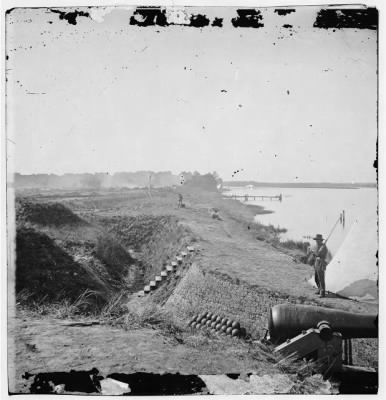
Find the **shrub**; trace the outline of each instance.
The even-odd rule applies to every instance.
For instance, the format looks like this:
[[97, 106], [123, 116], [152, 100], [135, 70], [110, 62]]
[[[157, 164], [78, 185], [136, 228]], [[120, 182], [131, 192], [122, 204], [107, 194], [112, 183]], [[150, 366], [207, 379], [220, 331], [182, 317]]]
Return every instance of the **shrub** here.
[[289, 240], [285, 240], [285, 241], [280, 242], [280, 244], [282, 247], [294, 250], [296, 249], [297, 250], [305, 251], [306, 245], [304, 242], [300, 241]]

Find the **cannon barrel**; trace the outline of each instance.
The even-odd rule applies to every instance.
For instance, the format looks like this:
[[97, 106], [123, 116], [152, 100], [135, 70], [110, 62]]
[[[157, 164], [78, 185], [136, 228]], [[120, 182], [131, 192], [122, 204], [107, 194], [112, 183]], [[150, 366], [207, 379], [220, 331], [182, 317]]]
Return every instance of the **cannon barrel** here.
[[344, 339], [355, 338], [378, 338], [378, 319], [377, 315], [368, 315], [351, 313], [335, 309], [325, 308], [314, 306], [281, 304], [272, 307], [270, 311], [268, 328], [271, 342], [275, 344], [281, 343], [298, 335], [304, 331], [311, 328], [317, 328], [318, 323], [322, 321], [328, 322], [334, 332], [339, 332]]

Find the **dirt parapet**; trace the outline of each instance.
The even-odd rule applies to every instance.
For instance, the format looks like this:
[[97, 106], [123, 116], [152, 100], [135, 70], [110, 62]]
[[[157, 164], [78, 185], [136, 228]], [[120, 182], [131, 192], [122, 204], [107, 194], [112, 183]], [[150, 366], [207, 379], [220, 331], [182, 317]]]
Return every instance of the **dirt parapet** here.
[[132, 287], [133, 277], [138, 269], [136, 262], [114, 237], [106, 233], [99, 227], [86, 222], [60, 203], [47, 203], [41, 204], [36, 202], [18, 201], [16, 218], [17, 222], [16, 237], [16, 294], [23, 290], [28, 292], [28, 299], [39, 301], [43, 299], [48, 302], [63, 300], [72, 301], [78, 297], [86, 290], [95, 292], [95, 297], [102, 301], [106, 300], [119, 290], [125, 289], [129, 292], [136, 289]]
[[192, 241], [192, 235], [187, 228], [181, 225], [176, 217], [167, 215], [160, 216], [148, 215], [138, 215], [136, 216], [124, 216], [102, 217], [96, 219], [97, 223], [117, 238], [127, 250], [132, 249], [137, 253], [137, 257], [144, 264], [143, 274], [144, 282], [147, 282], [160, 272], [165, 265]]
[[16, 202], [16, 216], [18, 221], [25, 221], [44, 226], [53, 226], [60, 227], [65, 225], [70, 226], [88, 225], [87, 223], [62, 204], [58, 203], [49, 203], [29, 202], [21, 199]]
[[44, 297], [50, 301], [54, 301], [60, 298], [65, 298], [71, 301], [76, 299], [81, 293], [88, 289], [99, 291], [101, 288], [101, 284], [91, 277], [87, 271], [67, 252], [48, 236], [31, 228], [22, 227], [17, 230], [16, 240], [17, 254], [16, 283], [16, 293], [20, 293], [23, 290], [29, 290], [31, 299], [39, 300]]

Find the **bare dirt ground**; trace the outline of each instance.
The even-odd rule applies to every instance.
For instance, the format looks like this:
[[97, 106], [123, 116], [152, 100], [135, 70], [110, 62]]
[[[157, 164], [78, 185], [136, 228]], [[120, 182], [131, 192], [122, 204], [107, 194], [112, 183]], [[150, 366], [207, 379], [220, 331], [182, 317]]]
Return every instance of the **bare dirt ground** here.
[[[105, 376], [114, 372], [129, 373], [139, 371], [160, 373], [177, 372], [184, 374], [219, 374], [255, 372], [260, 374], [281, 371], [275, 359], [252, 342], [247, 343], [240, 339], [207, 335], [187, 329], [180, 338], [150, 327], [124, 328], [107, 325], [83, 326], [65, 326], [63, 319], [55, 319], [49, 316], [33, 315], [27, 311], [11, 309], [9, 321], [9, 368], [11, 392], [27, 392], [31, 382], [21, 377], [26, 372], [33, 374], [52, 371], [87, 370], [95, 367]], [[329, 296], [322, 299], [316, 297], [313, 289], [307, 282], [312, 275], [311, 267], [297, 261], [296, 253], [272, 244], [269, 231], [253, 225], [253, 216], [262, 209], [243, 205], [233, 200], [224, 200], [217, 194], [204, 194], [184, 193], [185, 208], [177, 208], [177, 194], [172, 191], [153, 191], [151, 199], [145, 191], [106, 194], [102, 196], [76, 197], [53, 196], [53, 200], [62, 202], [83, 218], [145, 215], [171, 215], [177, 217], [180, 223], [192, 232], [191, 240], [199, 252], [195, 260], [203, 270], [224, 276], [234, 282], [244, 282], [253, 287], [262, 287], [271, 291], [303, 299], [308, 303], [362, 313], [377, 313], [377, 306]], [[366, 365], [377, 366], [377, 342], [358, 341]], [[210, 211], [217, 207], [221, 220], [213, 219]], [[265, 234], [266, 240], [256, 240], [256, 233]]]
[[19, 379], [27, 371], [32, 374], [40, 372], [80, 370], [90, 370], [95, 366], [103, 377], [113, 373], [150, 372], [160, 374], [168, 373], [193, 374], [215, 374], [253, 372], [262, 374], [280, 372], [273, 362], [274, 358], [269, 355], [260, 353], [252, 346], [239, 339], [227, 337], [205, 336], [187, 331], [181, 344], [171, 336], [158, 330], [149, 328], [125, 329], [102, 325], [90, 326], [65, 326], [69, 321], [49, 318], [39, 319], [20, 314], [9, 331], [9, 336], [15, 339], [14, 343], [10, 342], [9, 353], [16, 353], [16, 367], [14, 372], [17, 383], [15, 392], [25, 392], [31, 384], [31, 380]]

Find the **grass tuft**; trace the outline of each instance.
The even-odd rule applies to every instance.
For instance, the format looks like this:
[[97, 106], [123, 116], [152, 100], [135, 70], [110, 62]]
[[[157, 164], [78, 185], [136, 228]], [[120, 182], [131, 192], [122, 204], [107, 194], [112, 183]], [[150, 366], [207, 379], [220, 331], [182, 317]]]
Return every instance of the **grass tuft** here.
[[66, 299], [55, 302], [46, 302], [46, 295], [37, 300], [35, 299], [31, 301], [33, 294], [27, 290], [20, 291], [16, 296], [16, 306], [23, 311], [28, 311], [36, 315], [49, 315], [55, 318], [63, 319], [70, 318], [78, 318], [81, 316], [88, 316], [93, 315], [93, 311], [95, 306], [95, 300], [99, 295], [99, 293], [95, 291], [87, 289], [72, 302]]

